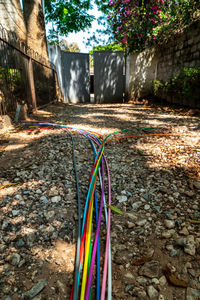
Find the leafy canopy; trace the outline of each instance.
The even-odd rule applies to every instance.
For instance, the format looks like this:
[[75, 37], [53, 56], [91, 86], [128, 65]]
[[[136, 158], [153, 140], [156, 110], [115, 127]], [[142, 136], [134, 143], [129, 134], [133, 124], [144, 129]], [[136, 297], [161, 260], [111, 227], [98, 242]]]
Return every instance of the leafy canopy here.
[[59, 45], [61, 49], [61, 50], [65, 51], [72, 52], [80, 53], [80, 49], [77, 43], [76, 42], [72, 42], [70, 43], [63, 39], [59, 42]]
[[140, 51], [147, 47], [158, 43], [168, 38], [176, 32], [180, 32], [195, 19], [200, 17], [200, 11], [199, 0], [45, 0], [45, 9], [46, 21], [53, 22], [54, 27], [51, 33], [53, 37], [60, 35], [67, 35], [72, 32], [77, 32], [91, 27], [91, 23], [95, 18], [89, 12], [94, 2], [103, 14], [98, 20], [104, 29], [97, 30], [92, 37], [92, 41], [98, 44], [98, 42], [103, 43], [104, 34], [108, 34], [111, 38], [109, 43], [119, 43], [123, 48], [127, 48], [130, 52], [135, 51]]
[[109, 42], [113, 42], [113, 31], [110, 25], [107, 21], [107, 16], [110, 11], [109, 0], [45, 0], [45, 21], [52, 24], [51, 29], [49, 29], [48, 42], [59, 44], [59, 40], [58, 36], [67, 36], [69, 33], [76, 32], [87, 29], [89, 30], [91, 26], [92, 21], [96, 18], [90, 14], [90, 10], [93, 6], [93, 4], [96, 4], [98, 8], [103, 14], [102, 16], [98, 17], [97, 21], [101, 28], [92, 33], [90, 31], [90, 36], [87, 40], [86, 44], [87, 46], [96, 45], [100, 44], [105, 43], [104, 35], [110, 36]]
[[54, 26], [53, 31], [56, 31], [57, 34], [66, 36], [70, 33], [80, 31], [90, 27], [91, 23], [95, 18], [87, 12], [92, 8], [90, 0], [45, 0], [45, 18], [47, 22], [52, 22]]

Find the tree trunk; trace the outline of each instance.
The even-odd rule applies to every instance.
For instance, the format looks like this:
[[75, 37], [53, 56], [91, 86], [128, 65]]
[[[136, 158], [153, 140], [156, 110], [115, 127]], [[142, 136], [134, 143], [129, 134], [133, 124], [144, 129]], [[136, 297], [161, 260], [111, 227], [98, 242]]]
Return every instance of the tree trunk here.
[[42, 0], [23, 0], [24, 14], [24, 19], [27, 32], [26, 40], [28, 45], [29, 46], [45, 58], [48, 58], [47, 49], [47, 44], [45, 32], [45, 24], [44, 20], [43, 7]]

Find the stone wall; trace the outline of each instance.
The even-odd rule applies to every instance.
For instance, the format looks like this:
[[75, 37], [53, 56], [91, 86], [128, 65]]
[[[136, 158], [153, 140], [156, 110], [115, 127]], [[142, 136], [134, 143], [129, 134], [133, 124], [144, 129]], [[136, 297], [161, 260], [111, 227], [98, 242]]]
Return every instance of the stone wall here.
[[30, 47], [41, 55], [48, 60], [47, 44], [46, 42], [44, 18], [42, 4], [42, 0], [23, 0], [23, 11], [19, 0], [0, 0], [0, 24], [10, 32], [9, 37], [12, 41], [12, 32], [14, 33]]
[[161, 80], [166, 81], [181, 71], [185, 67], [189, 68], [192, 67], [200, 67], [200, 21], [196, 21], [181, 34], [172, 38], [168, 43], [154, 48], [149, 48], [142, 52], [129, 55], [127, 62], [126, 91], [126, 95], [128, 99], [139, 98], [147, 96], [152, 93], [151, 84], [152, 80]]
[[163, 45], [160, 49], [160, 56], [158, 62], [157, 75], [157, 79], [166, 81], [180, 72], [184, 67], [188, 68], [200, 66], [200, 21], [193, 24], [181, 35], [176, 38], [176, 37], [169, 43], [167, 45]]

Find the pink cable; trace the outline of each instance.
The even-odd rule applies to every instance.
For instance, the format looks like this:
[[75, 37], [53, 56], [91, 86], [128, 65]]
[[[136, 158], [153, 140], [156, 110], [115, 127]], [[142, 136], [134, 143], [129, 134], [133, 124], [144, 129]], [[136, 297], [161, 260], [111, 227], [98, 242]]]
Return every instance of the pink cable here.
[[90, 291], [92, 282], [92, 277], [95, 261], [96, 256], [97, 246], [99, 235], [101, 222], [102, 210], [103, 206], [104, 192], [104, 165], [102, 160], [102, 170], [103, 182], [102, 187], [101, 202], [100, 206], [98, 222], [95, 239], [92, 255], [92, 259], [91, 262], [89, 275], [87, 285], [85, 297], [85, 300], [88, 300], [90, 295]]
[[[101, 300], [103, 300], [105, 299], [106, 283], [107, 276], [108, 262], [109, 249], [110, 233], [111, 214], [110, 208], [108, 208], [108, 212], [107, 229], [106, 247], [105, 254], [104, 266], [103, 275], [102, 285], [101, 294]], [[109, 195], [109, 205], [111, 205], [111, 185], [110, 174], [108, 166], [107, 161], [106, 162], [108, 177]]]

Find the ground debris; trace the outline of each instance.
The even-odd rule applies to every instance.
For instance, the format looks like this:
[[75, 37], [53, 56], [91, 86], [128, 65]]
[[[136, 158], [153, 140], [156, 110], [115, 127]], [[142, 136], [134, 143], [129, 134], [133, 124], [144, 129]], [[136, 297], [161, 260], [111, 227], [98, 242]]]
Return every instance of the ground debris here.
[[187, 282], [184, 282], [186, 281], [180, 279], [174, 275], [171, 271], [171, 270], [167, 265], [165, 269], [164, 268], [164, 273], [166, 277], [169, 282], [170, 283], [175, 286], [182, 287], [186, 287], [188, 286]]
[[44, 289], [47, 284], [47, 283], [46, 279], [40, 279], [37, 283], [36, 285], [35, 285], [28, 291], [23, 294], [23, 299], [27, 300], [30, 299], [34, 298], [37, 295]]

